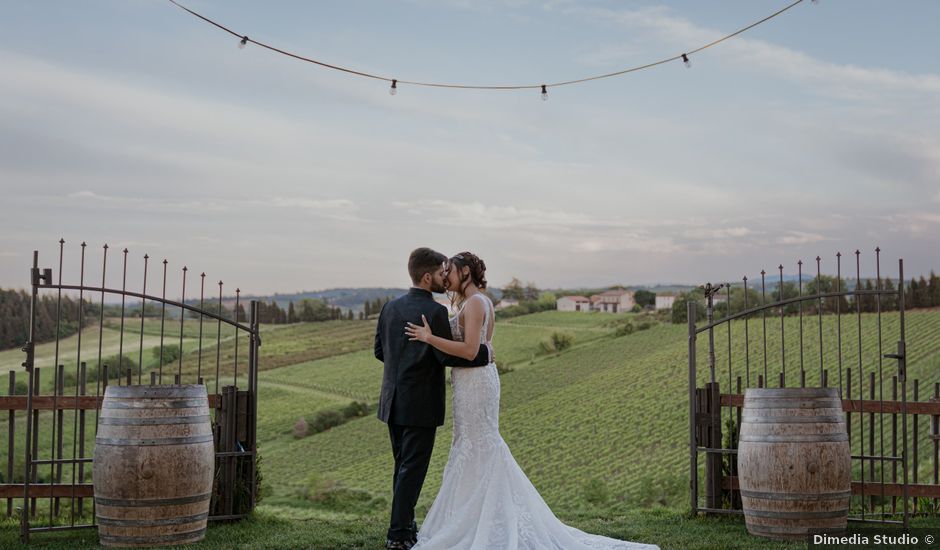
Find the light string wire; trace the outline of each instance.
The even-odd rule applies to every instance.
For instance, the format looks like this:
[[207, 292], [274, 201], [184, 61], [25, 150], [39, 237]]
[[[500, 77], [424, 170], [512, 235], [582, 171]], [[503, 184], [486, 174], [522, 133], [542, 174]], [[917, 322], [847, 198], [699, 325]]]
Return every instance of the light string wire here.
[[509, 90], [540, 89], [544, 92], [545, 88], [571, 85], [619, 76], [679, 60], [686, 61], [689, 56], [717, 45], [768, 21], [784, 13], [805, 0], [797, 0], [773, 13], [732, 33], [699, 47], [671, 57], [614, 72], [571, 80], [542, 84], [504, 85], [479, 85], [413, 81], [391, 78], [352, 69], [320, 61], [287, 51], [250, 38], [246, 35], [239, 34], [227, 27], [184, 6], [175, 0], [167, 0], [173, 4], [191, 14], [240, 39], [243, 44], [248, 42], [286, 56], [323, 67], [359, 76], [397, 84], [440, 88], [486, 90]]

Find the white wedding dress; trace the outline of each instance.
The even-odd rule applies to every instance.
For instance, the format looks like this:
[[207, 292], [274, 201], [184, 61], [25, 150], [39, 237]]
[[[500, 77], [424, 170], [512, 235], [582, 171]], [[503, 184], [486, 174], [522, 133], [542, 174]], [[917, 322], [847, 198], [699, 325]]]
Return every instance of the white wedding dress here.
[[[484, 367], [453, 368], [451, 375], [453, 391], [453, 440], [440, 489], [418, 533], [416, 550], [481, 550], [486, 549], [517, 550], [658, 549], [659, 546], [621, 541], [587, 533], [563, 524], [552, 512], [516, 462], [498, 430], [500, 382], [495, 364], [491, 363]], [[490, 342], [493, 336], [489, 329], [493, 305], [483, 294], [472, 298], [484, 300], [487, 313], [481, 331], [481, 342]], [[457, 315], [450, 320], [455, 340], [463, 340]]]

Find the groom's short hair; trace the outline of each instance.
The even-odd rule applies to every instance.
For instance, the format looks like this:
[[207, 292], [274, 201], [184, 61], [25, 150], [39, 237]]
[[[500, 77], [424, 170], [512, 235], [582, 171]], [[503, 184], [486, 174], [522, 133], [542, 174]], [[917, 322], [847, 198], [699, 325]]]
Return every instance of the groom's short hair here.
[[409, 258], [408, 267], [409, 274], [414, 284], [419, 284], [425, 273], [437, 271], [447, 259], [445, 255], [427, 247], [421, 247], [412, 251]]

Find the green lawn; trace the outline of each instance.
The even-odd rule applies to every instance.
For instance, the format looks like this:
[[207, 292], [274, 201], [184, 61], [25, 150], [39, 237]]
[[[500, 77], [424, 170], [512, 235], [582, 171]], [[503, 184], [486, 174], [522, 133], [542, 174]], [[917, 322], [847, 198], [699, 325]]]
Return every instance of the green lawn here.
[[[184, 548], [229, 549], [290, 549], [345, 550], [349, 549], [378, 550], [384, 548], [384, 535], [387, 528], [387, 515], [381, 514], [353, 517], [310, 509], [272, 506], [261, 504], [252, 518], [236, 523], [210, 524], [205, 541]], [[806, 548], [805, 542], [778, 542], [748, 535], [740, 517], [704, 517], [690, 518], [683, 510], [657, 508], [646, 510], [635, 510], [624, 513], [558, 516], [566, 523], [588, 532], [625, 540], [657, 544], [664, 550], [705, 550], [724, 549], [733, 550]], [[18, 525], [11, 520], [0, 520], [0, 547], [7, 549], [41, 548], [51, 550], [77, 550], [98, 548], [96, 532], [92, 531], [78, 531], [49, 534], [33, 534], [30, 547], [19, 544]], [[913, 518], [911, 527], [940, 529], [940, 521], [936, 518]]]

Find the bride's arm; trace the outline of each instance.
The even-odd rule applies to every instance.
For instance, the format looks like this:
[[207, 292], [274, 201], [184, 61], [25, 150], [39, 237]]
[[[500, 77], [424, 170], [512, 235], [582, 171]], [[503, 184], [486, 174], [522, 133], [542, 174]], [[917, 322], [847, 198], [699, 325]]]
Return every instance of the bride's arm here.
[[455, 341], [434, 335], [431, 331], [426, 318], [422, 316], [423, 326], [407, 323], [406, 333], [412, 341], [416, 340], [424, 342], [449, 355], [471, 360], [477, 356], [480, 350], [480, 333], [483, 323], [485, 311], [482, 303], [478, 300], [474, 300], [467, 303], [463, 310], [464, 322], [463, 332], [466, 339], [462, 342]]

